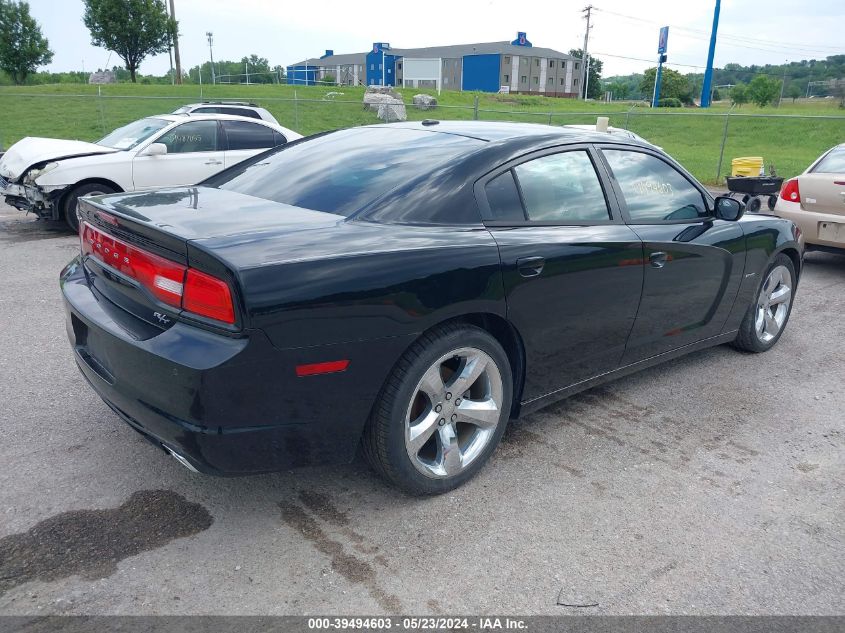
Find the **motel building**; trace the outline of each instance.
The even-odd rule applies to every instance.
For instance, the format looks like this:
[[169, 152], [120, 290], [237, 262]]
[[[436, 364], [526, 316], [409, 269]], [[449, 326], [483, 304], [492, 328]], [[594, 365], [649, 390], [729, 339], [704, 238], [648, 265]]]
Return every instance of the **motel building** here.
[[322, 57], [305, 60], [287, 67], [287, 83], [297, 85], [314, 85], [327, 79], [341, 85], [371, 85], [493, 92], [504, 92], [562, 97], [579, 97], [581, 77], [581, 60], [555, 50], [533, 46], [523, 31], [512, 41], [469, 44], [409, 49], [392, 48], [388, 43], [376, 42], [368, 53], [337, 54], [327, 49]]

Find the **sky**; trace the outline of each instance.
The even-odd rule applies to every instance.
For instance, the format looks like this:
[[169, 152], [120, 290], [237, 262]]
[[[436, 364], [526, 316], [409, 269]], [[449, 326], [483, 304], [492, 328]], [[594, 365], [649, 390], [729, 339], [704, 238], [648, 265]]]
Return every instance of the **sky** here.
[[[423, 3], [324, 0], [315, 4], [277, 0], [174, 0], [180, 28], [180, 45], [183, 70], [208, 60], [207, 30], [214, 32], [214, 58], [231, 60], [254, 54], [284, 66], [311, 57], [319, 57], [327, 48], [339, 53], [365, 52], [378, 40], [399, 48], [511, 40], [524, 30], [532, 44], [565, 52], [583, 45], [585, 26], [582, 11], [588, 0], [427, 0]], [[778, 64], [845, 53], [845, 3], [841, 0], [723, 0], [715, 60], [716, 68], [732, 62], [743, 64]], [[700, 72], [706, 61], [715, 0], [598, 0], [593, 10], [589, 51], [604, 61], [604, 77], [639, 72], [655, 64], [659, 26], [669, 25], [668, 65], [684, 72]], [[82, 21], [83, 0], [29, 0], [32, 14], [41, 25], [55, 55], [47, 69], [56, 72], [83, 69], [90, 71], [122, 64], [116, 54], [91, 46], [89, 34]], [[143, 60], [141, 73], [163, 75], [170, 67], [167, 53]]]

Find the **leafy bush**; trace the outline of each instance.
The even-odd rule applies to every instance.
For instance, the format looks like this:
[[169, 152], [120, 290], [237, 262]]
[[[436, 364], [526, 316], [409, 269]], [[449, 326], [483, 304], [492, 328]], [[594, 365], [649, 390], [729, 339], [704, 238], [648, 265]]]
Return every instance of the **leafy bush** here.
[[659, 99], [658, 106], [659, 107], [679, 108], [683, 106], [682, 100], [673, 97]]

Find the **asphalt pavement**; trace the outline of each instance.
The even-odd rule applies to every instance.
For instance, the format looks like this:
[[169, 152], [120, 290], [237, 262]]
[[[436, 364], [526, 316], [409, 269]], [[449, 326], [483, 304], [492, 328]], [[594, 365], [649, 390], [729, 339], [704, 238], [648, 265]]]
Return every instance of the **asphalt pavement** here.
[[[383, 484], [363, 463], [225, 480], [191, 473], [129, 429], [94, 394], [75, 367], [66, 335], [57, 274], [79, 249], [76, 236], [0, 204], [0, 614], [8, 614], [628, 614], [843, 614], [845, 601], [845, 256], [809, 254], [788, 329], [775, 349], [763, 355], [743, 354], [725, 346], [707, 350], [578, 395], [513, 424], [490, 464], [474, 481], [444, 497], [411, 499]], [[564, 607], [557, 602], [598, 606]]]

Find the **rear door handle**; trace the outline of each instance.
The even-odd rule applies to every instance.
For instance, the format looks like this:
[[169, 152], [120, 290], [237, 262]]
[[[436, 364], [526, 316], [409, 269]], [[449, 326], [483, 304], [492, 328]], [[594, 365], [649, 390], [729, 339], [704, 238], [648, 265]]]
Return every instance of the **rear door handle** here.
[[517, 258], [516, 264], [520, 275], [527, 278], [540, 275], [545, 265], [545, 259], [540, 256]]
[[658, 252], [652, 252], [649, 258], [651, 266], [655, 268], [663, 268], [668, 260], [667, 253], [658, 251]]

